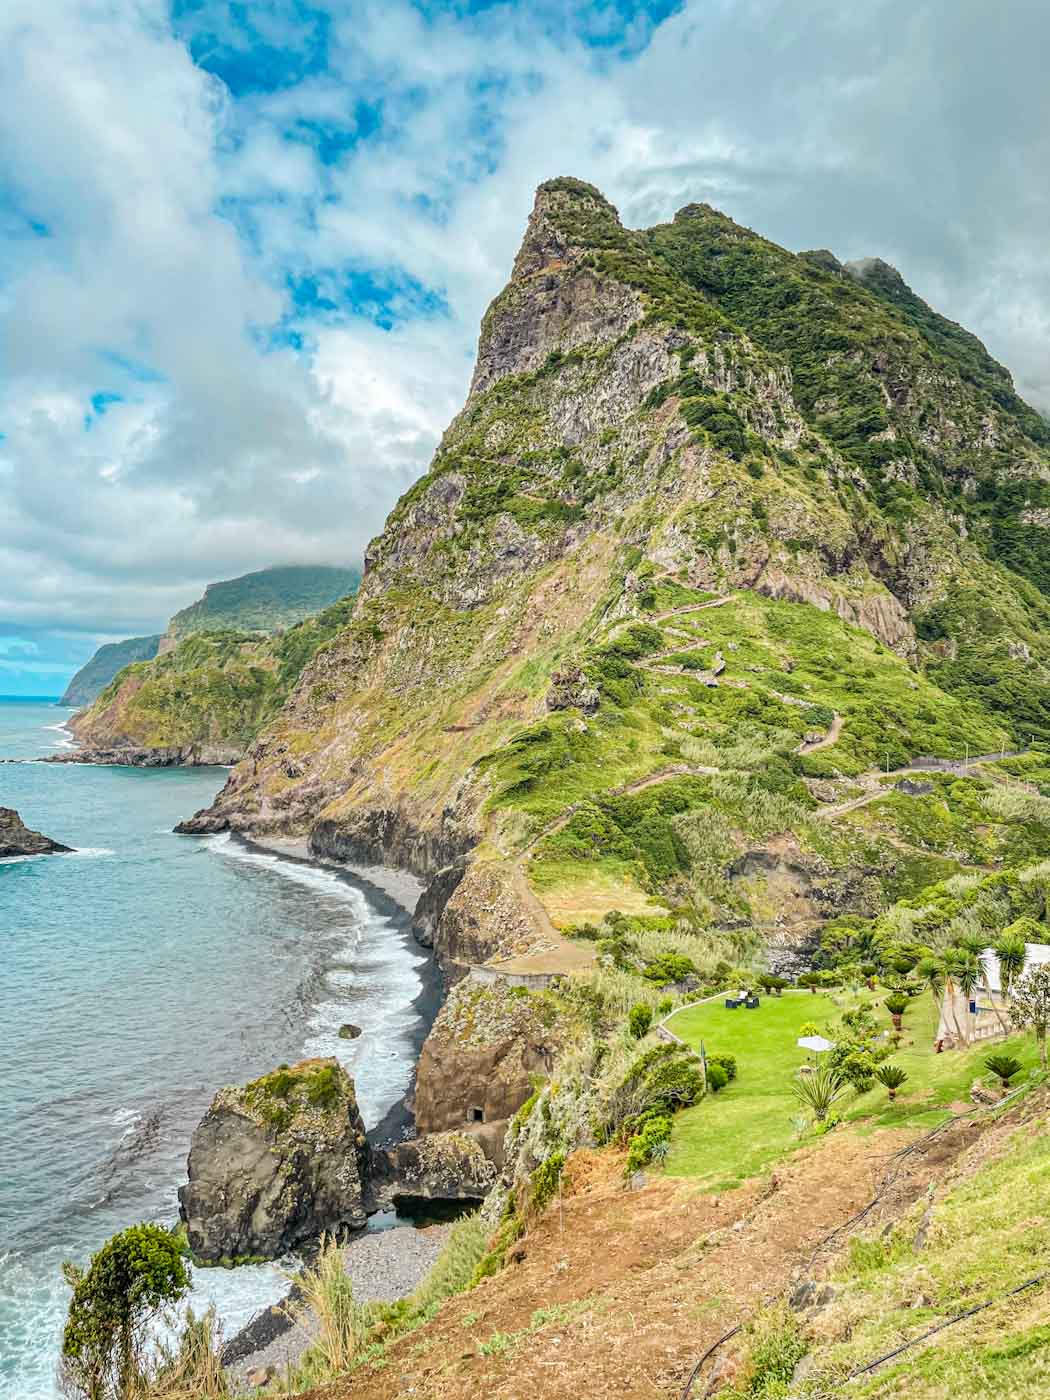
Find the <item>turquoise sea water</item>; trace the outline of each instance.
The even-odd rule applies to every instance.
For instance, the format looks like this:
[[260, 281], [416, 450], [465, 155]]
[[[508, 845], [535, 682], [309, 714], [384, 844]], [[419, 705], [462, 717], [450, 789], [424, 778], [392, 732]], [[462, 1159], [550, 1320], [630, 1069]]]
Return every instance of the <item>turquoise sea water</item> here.
[[[245, 1080], [305, 1054], [338, 1054], [354, 1075], [366, 1123], [373, 1126], [405, 1092], [423, 1026], [417, 1000], [423, 995], [425, 958], [411, 939], [404, 914], [383, 897], [333, 871], [252, 851], [227, 835], [199, 838], [172, 835], [173, 824], [208, 802], [226, 777], [222, 769], [152, 770], [30, 763], [0, 765], [0, 805], [18, 808], [26, 824], [78, 849], [74, 855], [0, 862], [0, 1032], [4, 1070], [0, 1101], [0, 1395], [5, 1400], [50, 1400], [67, 1295], [59, 1270], [64, 1257], [82, 1263], [109, 1234], [139, 1219], [174, 1221], [190, 1135], [218, 1085]], [[215, 1300], [228, 1335], [286, 1287], [280, 1268], [197, 1271], [197, 1303]], [[70, 714], [52, 704], [0, 701], [0, 757], [39, 758], [68, 742], [58, 726]], [[349, 1019], [364, 1027], [359, 1041], [339, 1041], [336, 1029]]]

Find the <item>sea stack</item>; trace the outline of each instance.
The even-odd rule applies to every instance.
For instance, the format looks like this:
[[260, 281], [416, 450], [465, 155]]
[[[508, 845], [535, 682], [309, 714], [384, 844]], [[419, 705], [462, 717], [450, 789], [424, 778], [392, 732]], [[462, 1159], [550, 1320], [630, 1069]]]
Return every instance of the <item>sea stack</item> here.
[[26, 827], [17, 811], [0, 806], [0, 859], [21, 856], [30, 856], [70, 852], [73, 848], [64, 845]]
[[363, 1196], [368, 1170], [369, 1150], [351, 1079], [335, 1059], [315, 1059], [280, 1068], [246, 1086], [221, 1088], [193, 1136], [188, 1164], [188, 1183], [180, 1189], [180, 1213], [186, 1225], [190, 1249], [201, 1261], [230, 1263], [259, 1258], [276, 1258], [327, 1233], [341, 1239], [367, 1222]]

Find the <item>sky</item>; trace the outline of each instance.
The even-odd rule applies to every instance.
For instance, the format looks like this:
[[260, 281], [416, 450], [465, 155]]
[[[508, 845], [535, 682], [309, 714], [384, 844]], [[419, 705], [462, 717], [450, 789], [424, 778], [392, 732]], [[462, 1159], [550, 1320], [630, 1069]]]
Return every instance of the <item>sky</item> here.
[[1043, 70], [1050, 39], [1046, 0], [789, 0], [375, 0], [5, 0], [0, 9], [0, 693], [55, 694], [101, 641], [156, 631], [210, 581], [279, 562], [356, 562], [401, 492], [421, 473], [468, 388], [480, 317], [507, 277], [538, 182], [567, 173], [598, 184], [632, 227], [666, 220], [683, 204], [704, 199], [785, 246], [888, 259], [924, 298], [980, 335], [1037, 407], [1050, 412], [1050, 178], [1050, 89]]

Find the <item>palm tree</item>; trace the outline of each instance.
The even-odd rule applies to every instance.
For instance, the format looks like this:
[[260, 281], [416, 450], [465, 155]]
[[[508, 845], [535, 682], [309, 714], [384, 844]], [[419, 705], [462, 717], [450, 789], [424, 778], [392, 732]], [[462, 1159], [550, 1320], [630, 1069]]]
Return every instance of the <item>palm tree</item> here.
[[849, 1086], [837, 1070], [827, 1066], [818, 1069], [812, 1074], [802, 1078], [792, 1086], [792, 1092], [802, 1108], [812, 1110], [816, 1122], [824, 1122], [833, 1106], [847, 1091]]
[[921, 959], [914, 970], [928, 987], [936, 1007], [941, 1010], [942, 1002], [950, 1008], [957, 1036], [961, 1040], [962, 1036], [955, 1013], [954, 1002], [954, 987], [950, 978], [948, 961], [937, 958], [931, 954]]
[[984, 1062], [989, 1071], [994, 1075], [999, 1078], [1003, 1089], [1008, 1091], [1010, 1079], [1014, 1076], [1023, 1068], [1022, 1062], [1012, 1056], [1004, 1054], [994, 1054], [987, 1057]]
[[[951, 958], [949, 976], [953, 977], [958, 990], [968, 1005], [973, 998], [981, 976], [981, 966], [976, 957], [966, 952]], [[969, 1036], [962, 1037], [968, 1041]]]
[[889, 1101], [895, 1099], [897, 1090], [901, 1087], [908, 1077], [906, 1071], [896, 1065], [884, 1063], [875, 1070], [875, 1078], [887, 1088]]
[[1024, 938], [1007, 928], [993, 948], [999, 964], [1001, 989], [1004, 997], [1009, 997], [1011, 991], [1024, 969], [1027, 958], [1027, 950]]

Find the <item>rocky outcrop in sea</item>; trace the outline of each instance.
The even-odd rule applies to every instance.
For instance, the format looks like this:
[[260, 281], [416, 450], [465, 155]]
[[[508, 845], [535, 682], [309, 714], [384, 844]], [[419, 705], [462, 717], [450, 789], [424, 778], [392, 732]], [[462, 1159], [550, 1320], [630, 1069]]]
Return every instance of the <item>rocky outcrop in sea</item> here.
[[26, 827], [17, 810], [0, 807], [0, 858], [5, 858], [70, 852], [73, 848], [62, 844], [38, 832]]

